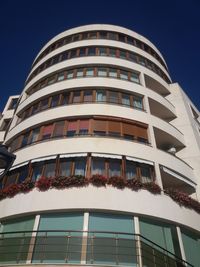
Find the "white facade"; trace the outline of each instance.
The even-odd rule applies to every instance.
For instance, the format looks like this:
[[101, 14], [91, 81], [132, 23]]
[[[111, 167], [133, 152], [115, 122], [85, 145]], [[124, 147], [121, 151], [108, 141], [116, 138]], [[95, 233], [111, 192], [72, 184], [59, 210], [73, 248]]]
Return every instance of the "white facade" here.
[[[142, 227], [147, 227], [141, 218], [171, 225], [176, 228], [180, 254], [176, 253], [176, 249], [170, 250], [168, 246], [164, 248], [197, 267], [198, 257], [196, 250], [200, 241], [200, 214], [192, 208], [181, 206], [165, 194], [169, 187], [200, 200], [200, 113], [183, 91], [178, 84], [172, 83], [166, 64], [161, 54], [151, 42], [139, 34], [121, 27], [109, 25], [89, 25], [69, 30], [58, 35], [45, 45], [36, 58], [21, 96], [10, 97], [1, 118], [0, 141], [9, 146], [16, 155], [13, 169], [2, 182], [4, 189], [14, 183], [23, 182], [25, 178], [33, 180], [37, 183], [35, 162], [43, 162], [41, 175], [51, 177], [48, 162], [55, 160], [55, 176], [62, 173], [62, 158], [72, 158], [69, 175], [83, 174], [83, 169], [77, 167], [76, 158], [85, 158], [84, 176], [89, 180], [95, 173], [94, 168], [98, 161], [98, 171], [109, 179], [113, 176], [119, 176], [126, 180], [130, 179], [129, 175], [135, 173], [133, 177], [144, 183], [149, 182], [159, 185], [162, 193], [155, 195], [145, 190], [133, 191], [128, 188], [119, 189], [107, 184], [104, 188], [91, 185], [85, 187], [69, 188], [61, 190], [51, 189], [42, 193], [36, 189], [26, 194], [19, 194], [11, 198], [5, 198], [0, 201], [0, 220], [4, 226], [9, 220], [34, 216], [34, 230], [39, 230], [39, 218], [45, 214], [76, 212], [82, 212], [84, 217], [83, 231], [90, 230], [86, 219], [91, 213], [128, 215], [134, 217], [135, 233], [146, 237]], [[158, 266], [146, 262], [140, 254], [134, 266]], [[194, 246], [195, 256], [191, 256], [185, 240], [190, 240]], [[10, 101], [14, 98], [19, 98], [17, 108], [9, 110]], [[27, 177], [21, 178], [22, 166], [28, 170]], [[192, 238], [183, 231], [195, 233], [196, 237]], [[4, 121], [9, 118], [9, 125], [5, 128]], [[35, 263], [28, 258], [27, 263]], [[57, 128], [59, 121], [62, 128]], [[78, 264], [85, 263], [83, 259]], [[53, 261], [48, 264], [60, 262]], [[14, 174], [16, 178], [10, 178]]]

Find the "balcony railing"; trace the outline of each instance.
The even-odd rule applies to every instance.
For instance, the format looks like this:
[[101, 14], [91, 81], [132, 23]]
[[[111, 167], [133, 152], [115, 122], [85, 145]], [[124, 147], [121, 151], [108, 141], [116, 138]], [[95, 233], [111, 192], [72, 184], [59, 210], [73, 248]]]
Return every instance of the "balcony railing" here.
[[65, 230], [66, 231], [54, 230], [50, 230], [46, 231], [34, 231], [12, 232], [0, 233], [0, 266], [8, 264], [73, 264], [80, 265], [89, 264], [113, 266], [120, 265], [137, 267], [135, 266], [156, 267], [178, 267], [193, 266], [169, 251], [140, 235], [125, 233], [91, 231], [89, 232]]

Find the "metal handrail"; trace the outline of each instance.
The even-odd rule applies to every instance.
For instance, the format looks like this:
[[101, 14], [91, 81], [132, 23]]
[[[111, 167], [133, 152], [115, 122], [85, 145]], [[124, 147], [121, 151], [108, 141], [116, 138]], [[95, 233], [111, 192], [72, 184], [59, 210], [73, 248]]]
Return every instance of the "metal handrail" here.
[[[28, 237], [32, 238], [33, 234], [45, 233], [45, 235], [46, 237], [48, 233], [78, 233], [82, 234], [78, 237], [82, 237], [83, 235], [83, 233], [88, 234], [103, 234], [114, 235], [119, 239], [124, 239], [122, 238], [124, 237], [120, 238], [119, 235], [134, 237], [133, 240], [138, 240], [138, 239], [148, 245], [154, 248], [158, 248], [160, 250], [166, 255], [168, 256], [168, 255], [172, 256], [172, 258], [180, 263], [184, 264], [186, 266], [192, 266], [190, 267], [194, 266], [182, 259], [173, 253], [164, 248], [156, 243], [140, 234], [135, 234], [123, 232], [103, 231], [98, 231], [94, 230], [88, 231], [76, 230], [72, 230], [66, 229], [68, 230], [51, 230], [23, 231], [3, 232], [0, 233], [0, 241], [6, 239], [5, 236], [9, 235], [18, 234], [22, 234], [24, 235], [20, 237], [27, 237], [26, 234], [30, 234]], [[33, 236], [37, 238], [37, 235]], [[1, 244], [0, 246], [1, 248]]]

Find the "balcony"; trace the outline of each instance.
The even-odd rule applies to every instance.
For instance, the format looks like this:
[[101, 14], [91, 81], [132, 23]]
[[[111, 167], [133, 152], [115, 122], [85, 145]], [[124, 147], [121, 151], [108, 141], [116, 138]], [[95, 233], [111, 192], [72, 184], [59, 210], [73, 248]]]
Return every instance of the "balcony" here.
[[12, 232], [2, 233], [0, 237], [0, 266], [10, 264], [14, 265], [35, 264], [55, 264], [62, 264], [91, 265], [115, 266], [118, 265], [128, 266], [151, 267], [163, 266], [168, 267], [176, 267], [193, 266], [175, 255], [146, 238], [140, 235], [121, 232], [102, 232], [92, 231], [88, 232], [67, 230], [50, 230], [46, 231], [36, 231]]

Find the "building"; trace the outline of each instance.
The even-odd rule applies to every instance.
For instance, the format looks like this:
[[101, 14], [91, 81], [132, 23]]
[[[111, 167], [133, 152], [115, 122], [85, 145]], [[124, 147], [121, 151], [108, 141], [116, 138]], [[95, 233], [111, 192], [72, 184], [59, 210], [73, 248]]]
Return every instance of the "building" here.
[[10, 151], [16, 154], [16, 161], [5, 178], [1, 180], [0, 203], [0, 220], [1, 224], [0, 255], [1, 266], [8, 264], [16, 265], [35, 264], [53, 265], [58, 264], [120, 266], [180, 266], [199, 266], [200, 232], [200, 139], [200, 113], [177, 83], [171, 81], [166, 63], [158, 49], [146, 38], [128, 29], [111, 25], [89, 25], [68, 30], [58, 35], [45, 45], [35, 59], [21, 95], [10, 97], [1, 118], [0, 127], [0, 141], [8, 146]]

